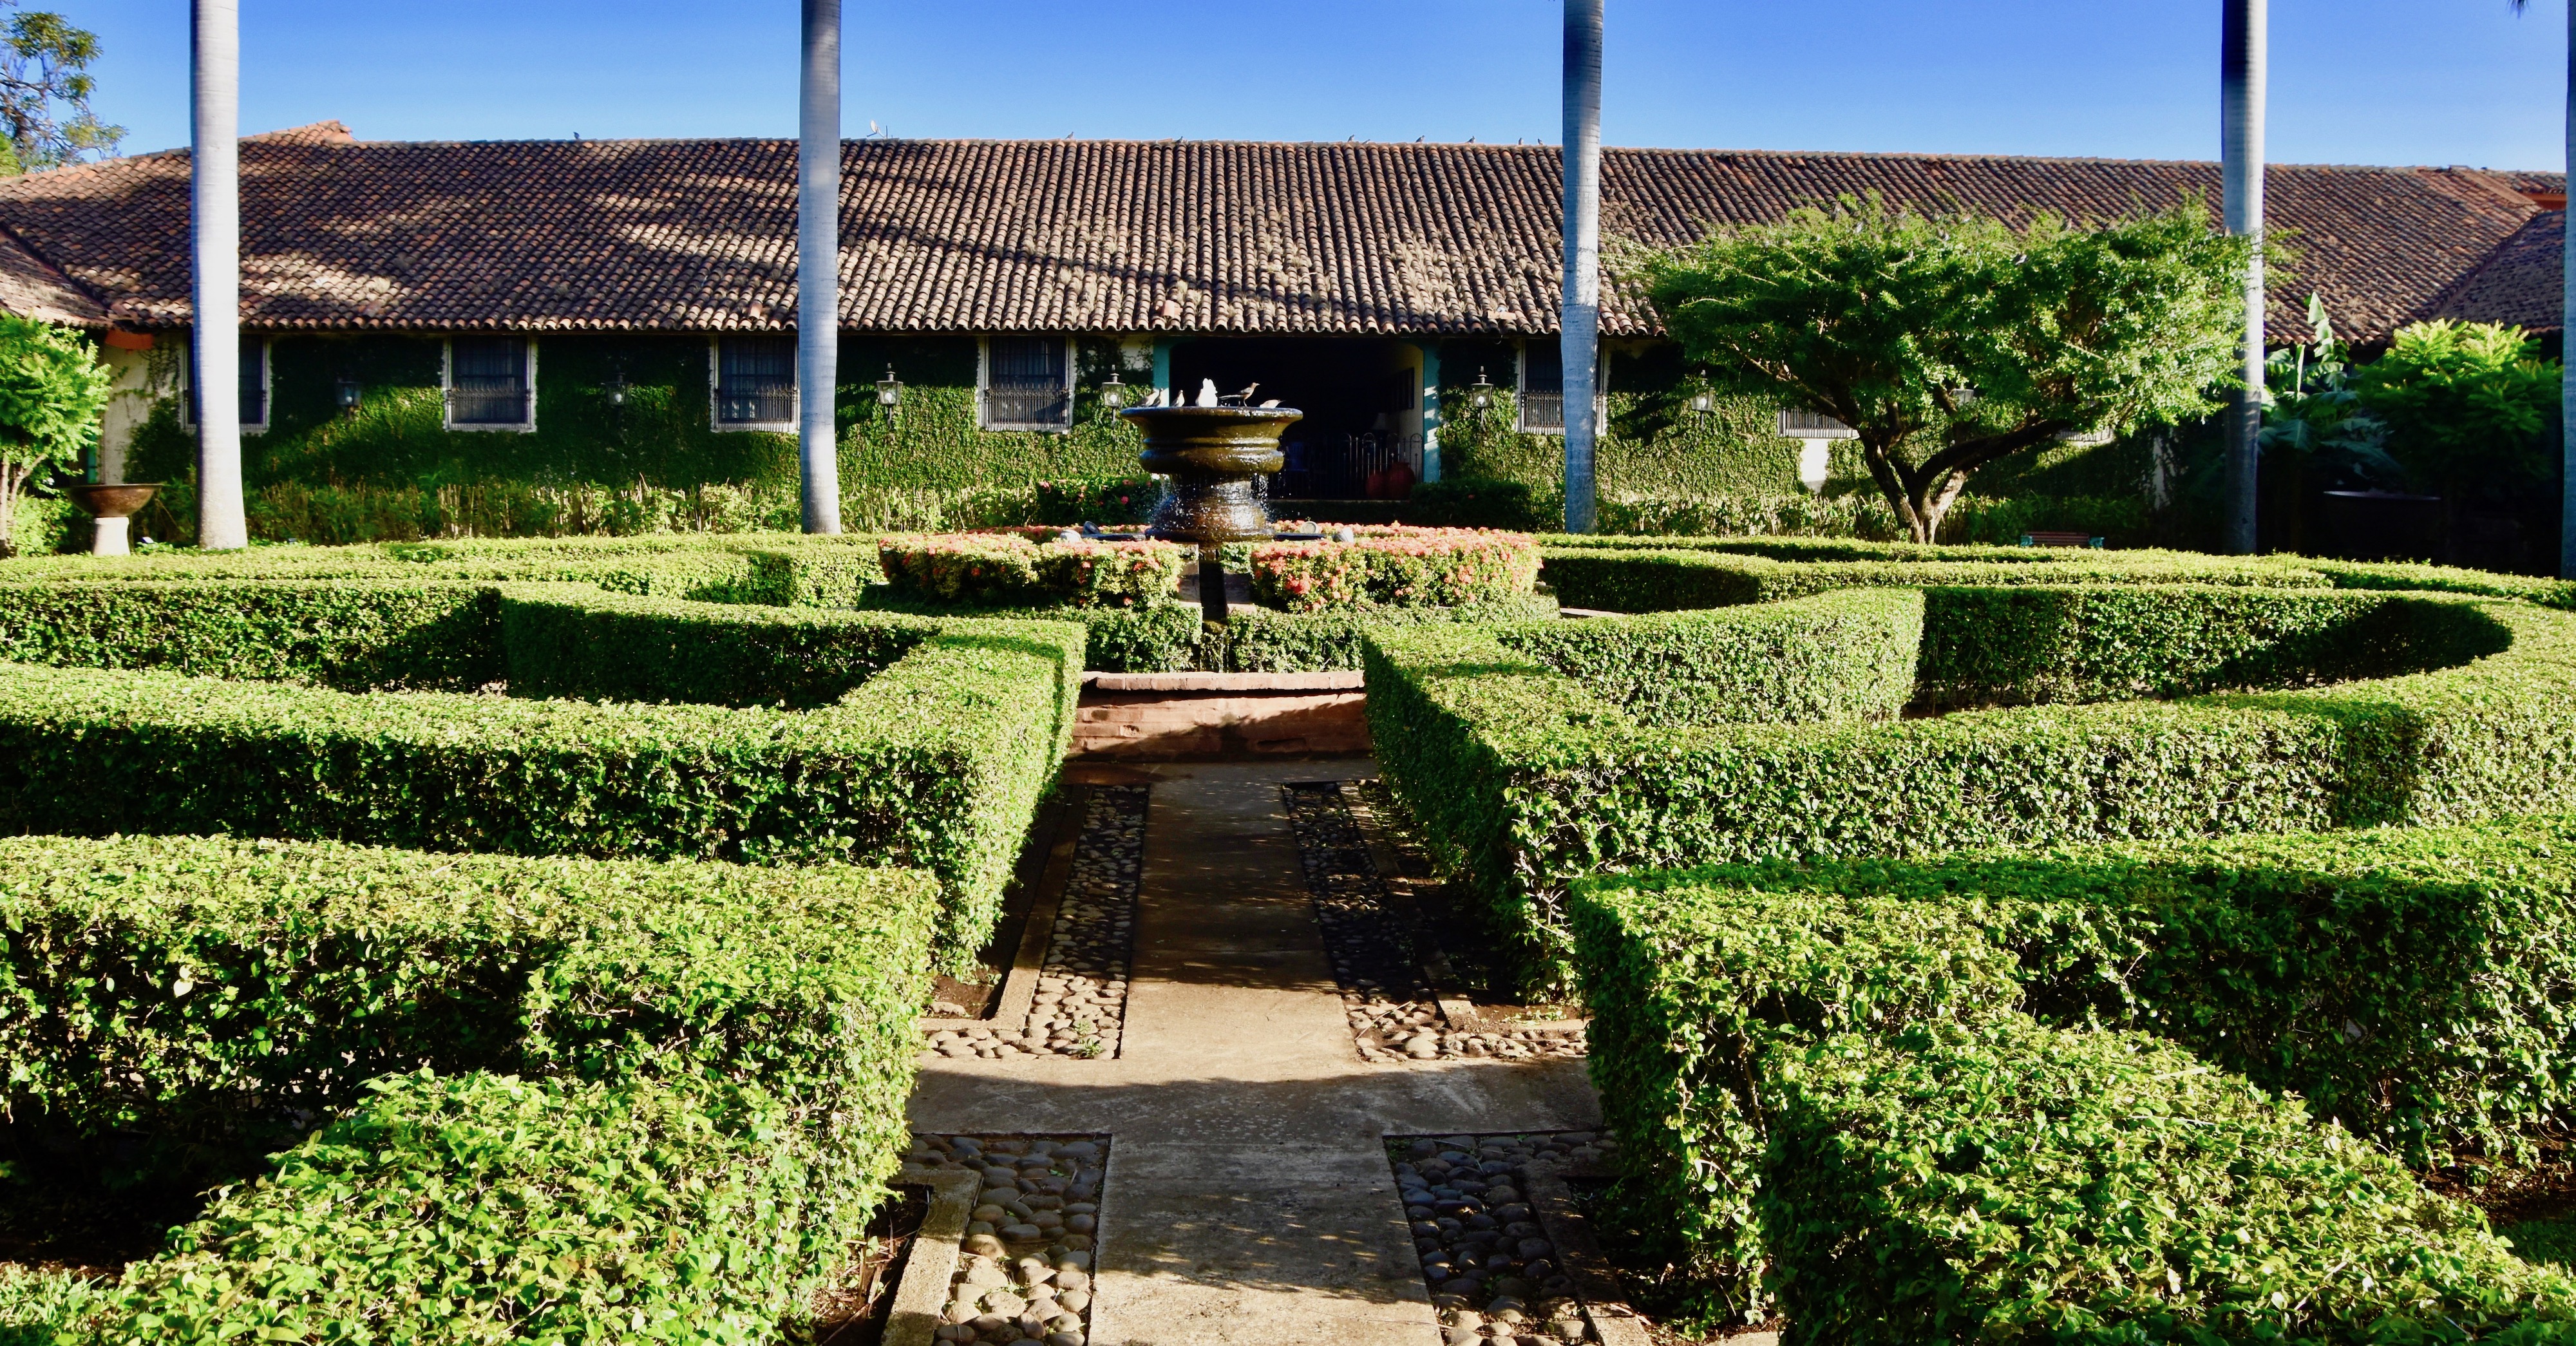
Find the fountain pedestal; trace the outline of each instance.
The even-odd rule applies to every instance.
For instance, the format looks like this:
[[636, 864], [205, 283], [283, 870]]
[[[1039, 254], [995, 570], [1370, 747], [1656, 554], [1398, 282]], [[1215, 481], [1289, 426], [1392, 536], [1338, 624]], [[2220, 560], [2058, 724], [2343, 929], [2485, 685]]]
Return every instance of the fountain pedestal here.
[[159, 489], [159, 484], [113, 483], [95, 483], [70, 486], [66, 492], [77, 507], [94, 517], [93, 556], [122, 556], [130, 554], [130, 517], [150, 502]]
[[1254, 477], [1279, 471], [1285, 462], [1279, 442], [1282, 431], [1303, 418], [1298, 409], [1221, 406], [1134, 407], [1120, 413], [1143, 432], [1147, 447], [1139, 462], [1149, 472], [1170, 478], [1171, 488], [1148, 525], [1149, 537], [1198, 545], [1200, 558], [1200, 599], [1204, 619], [1222, 624], [1228, 611], [1220, 549], [1223, 543], [1269, 539], [1275, 533], [1254, 487]]

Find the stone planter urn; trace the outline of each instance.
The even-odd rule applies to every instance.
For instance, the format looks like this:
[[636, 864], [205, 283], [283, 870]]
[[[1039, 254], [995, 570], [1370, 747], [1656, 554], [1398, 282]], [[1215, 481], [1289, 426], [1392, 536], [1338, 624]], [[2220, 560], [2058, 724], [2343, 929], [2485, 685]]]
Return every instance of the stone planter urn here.
[[159, 484], [113, 483], [93, 483], [70, 486], [67, 491], [74, 504], [94, 518], [95, 527], [92, 554], [102, 556], [130, 555], [129, 535], [130, 517], [150, 502], [160, 489]]

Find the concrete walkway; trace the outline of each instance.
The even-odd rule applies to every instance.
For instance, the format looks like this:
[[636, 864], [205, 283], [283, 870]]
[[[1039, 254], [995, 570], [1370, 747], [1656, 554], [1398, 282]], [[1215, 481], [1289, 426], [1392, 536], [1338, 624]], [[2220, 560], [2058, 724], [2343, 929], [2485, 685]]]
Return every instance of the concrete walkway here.
[[1123, 1054], [1111, 1061], [1026, 1056], [1001, 1062], [936, 1058], [926, 1063], [910, 1111], [915, 1130], [934, 1133], [1102, 1132], [1112, 1136], [1091, 1324], [1095, 1346], [1435, 1346], [1442, 1339], [1380, 1141], [1385, 1134], [1597, 1129], [1600, 1113], [1580, 1061], [1366, 1064], [1358, 1057], [1308, 900], [1278, 785], [1287, 781], [1368, 778], [1374, 766], [1355, 761], [1135, 767], [1153, 782]]

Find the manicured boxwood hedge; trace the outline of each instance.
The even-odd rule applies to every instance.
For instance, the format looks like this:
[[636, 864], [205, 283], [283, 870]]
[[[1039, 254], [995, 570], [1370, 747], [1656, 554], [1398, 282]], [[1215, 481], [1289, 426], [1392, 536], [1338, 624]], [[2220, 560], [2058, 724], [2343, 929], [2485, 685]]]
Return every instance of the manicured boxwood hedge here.
[[981, 609], [909, 601], [880, 586], [863, 600], [870, 609], [914, 615], [1081, 622], [1087, 631], [1085, 669], [1112, 672], [1297, 672], [1355, 670], [1363, 666], [1363, 632], [1376, 627], [1554, 619], [1558, 606], [1552, 597], [1537, 593], [1509, 603], [1441, 608], [1392, 608], [1365, 612], [1287, 612], [1255, 607], [1232, 607], [1222, 632], [1210, 632], [1196, 603], [1168, 602], [1118, 608]]
[[1755, 1221], [1765, 1146], [1775, 1134], [1778, 1063], [1836, 1033], [1893, 1031], [1910, 1024], [1988, 1025], [2024, 1010], [2066, 1027], [2100, 1022], [2159, 1034], [2260, 1086], [2304, 1097], [2313, 1112], [2417, 1168], [2469, 1153], [2527, 1163], [2576, 1116], [2576, 1079], [2565, 1070], [2576, 1032], [2576, 818], [2562, 814], [2461, 828], [2393, 828], [1890, 860], [1781, 862], [1597, 877], [1578, 883], [1571, 903], [1592, 1030], [1593, 1072], [1632, 1169], [1623, 1199], [1669, 1249], [1743, 1304], [1767, 1247]]
[[1827, 588], [1861, 585], [1963, 585], [2179, 583], [2451, 592], [2523, 599], [2562, 609], [2576, 609], [2576, 582], [2420, 564], [2360, 562], [2277, 554], [2256, 558], [2154, 550], [2121, 551], [1946, 545], [1780, 537], [1641, 537], [1555, 534], [1541, 537], [1545, 579], [1567, 605], [1639, 613], [1791, 598]]
[[1614, 621], [1561, 622], [1510, 627], [1500, 635], [1502, 645], [1569, 677], [1640, 724], [1665, 727], [1741, 723], [1827, 723], [1895, 719], [1912, 697], [1924, 624], [1925, 601], [1920, 591], [1888, 589], [1839, 591], [1807, 600], [1694, 613], [1658, 614]]
[[12, 662], [89, 668], [157, 669], [203, 677], [305, 683], [350, 691], [393, 689], [471, 690], [507, 676], [501, 649], [498, 592], [490, 585], [398, 578], [383, 579], [0, 582], [0, 658]]
[[[1019, 841], [1068, 744], [1083, 641], [1079, 627], [1040, 622], [923, 622], [862, 613], [825, 614], [602, 594], [579, 586], [512, 587], [485, 600], [500, 612], [498, 656], [517, 690], [639, 699], [615, 704], [432, 692], [349, 693], [321, 687], [189, 677], [163, 671], [0, 664], [0, 830], [43, 833], [212, 832], [522, 854], [697, 857], [773, 863], [861, 862], [918, 865], [939, 874], [952, 893], [942, 949], [954, 960], [984, 942]], [[226, 653], [227, 639], [256, 648], [263, 625], [205, 623], [186, 653], [191, 665], [332, 674], [332, 655]], [[378, 623], [350, 641], [378, 654], [443, 629], [439, 604], [396, 585]], [[79, 619], [52, 626], [112, 635], [85, 643], [55, 638], [56, 652], [130, 664], [150, 658], [154, 628]], [[118, 613], [198, 605], [187, 585], [137, 585]], [[352, 587], [314, 586], [302, 613], [320, 627]], [[65, 586], [116, 599], [117, 585]], [[642, 704], [645, 698], [702, 698], [695, 704]]]
[[[1509, 629], [1381, 629], [1368, 633], [1368, 712], [1379, 762], [1444, 870], [1465, 882], [1496, 937], [1513, 945], [1530, 991], [1566, 984], [1563, 891], [1572, 878], [1597, 871], [1779, 856], [1916, 855], [1945, 849], [2453, 821], [2576, 804], [2576, 618], [2520, 602], [2386, 593], [2371, 607], [2331, 596], [2355, 655], [2341, 670], [2399, 675], [2334, 686], [2113, 704], [2018, 707], [1880, 724], [1663, 726], [1645, 724], [1578, 681], [1511, 647]], [[1607, 620], [1566, 628], [1562, 638], [1608, 640], [1623, 624]], [[1941, 642], [1940, 611], [1927, 606], [1926, 644]], [[2288, 592], [2279, 600], [2299, 612], [2314, 596]], [[2363, 668], [2373, 648], [2397, 666]], [[2439, 665], [2503, 647], [2458, 667]]]
[[2085, 1343], [2292, 1341], [2322, 1343], [2576, 1340], [2576, 1279], [2518, 1261], [2473, 1208], [2430, 1194], [2397, 1162], [2241, 1079], [2142, 1034], [2054, 1029], [2011, 1020], [1972, 1032], [1928, 1030], [1835, 1037], [1770, 1074], [1779, 1103], [1758, 1208], [1779, 1268], [1775, 1282], [1795, 1340], [1864, 1343], [1947, 1341]]
[[62, 1327], [66, 1339], [763, 1339], [859, 1231], [898, 1155], [917, 1046], [912, 1027], [936, 921], [936, 880], [917, 872], [457, 856], [220, 838], [0, 839], [0, 1033], [8, 1114], [110, 1145], [127, 1165], [138, 1135], [195, 1155], [259, 1149], [327, 1122], [262, 1180], [229, 1189], [156, 1260], [135, 1264], [119, 1285], [85, 1291], [23, 1280], [0, 1294], [0, 1319]]
[[883, 583], [873, 536], [807, 537], [793, 533], [614, 538], [492, 539], [386, 543], [340, 547], [258, 546], [237, 552], [161, 551], [124, 558], [73, 556], [25, 557], [0, 562], [0, 582], [261, 579], [357, 579], [584, 582], [615, 591], [724, 602], [800, 606], [848, 606], [867, 585]]
[[500, 647], [505, 651], [508, 686], [513, 696], [685, 702], [732, 706], [780, 705], [803, 710], [829, 705], [890, 667], [942, 629], [938, 621], [894, 615], [784, 607], [717, 605], [615, 594], [573, 585], [512, 585], [500, 592]]

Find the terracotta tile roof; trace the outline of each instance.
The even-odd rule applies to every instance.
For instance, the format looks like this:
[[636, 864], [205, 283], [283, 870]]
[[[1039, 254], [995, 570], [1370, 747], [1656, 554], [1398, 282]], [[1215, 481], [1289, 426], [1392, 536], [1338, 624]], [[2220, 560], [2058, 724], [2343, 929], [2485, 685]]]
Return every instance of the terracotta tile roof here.
[[104, 305], [8, 234], [0, 231], [0, 309], [19, 316], [49, 322], [89, 327], [104, 327], [109, 313]]
[[2563, 327], [2564, 238], [2566, 211], [2539, 213], [2491, 253], [2486, 260], [2445, 289], [2426, 308], [2424, 316], [2515, 324], [2535, 332], [2558, 331]]
[[[843, 324], [856, 329], [1404, 334], [1549, 333], [1556, 309], [1558, 160], [1554, 148], [1440, 144], [861, 140], [844, 146]], [[745, 330], [788, 327], [794, 308], [792, 141], [362, 142], [327, 123], [243, 142], [244, 321], [256, 327]], [[1610, 233], [1657, 245], [1687, 240], [1710, 223], [1774, 218], [1794, 205], [1872, 189], [1900, 202], [1973, 206], [2018, 219], [2036, 208], [2093, 218], [2219, 191], [2215, 165], [2190, 162], [1614, 149], [1605, 156], [1605, 224]], [[2305, 255], [2277, 310], [2280, 336], [2293, 338], [2308, 289], [2322, 291], [2340, 326], [2365, 339], [2410, 316], [2523, 224], [2534, 208], [2501, 177], [2463, 169], [2275, 166], [2268, 181], [2273, 217]], [[0, 182], [0, 223], [105, 302], [118, 321], [147, 327], [187, 322], [186, 152], [173, 150]], [[1653, 318], [1634, 298], [1615, 297], [1603, 325], [1609, 335], [1652, 334]]]

